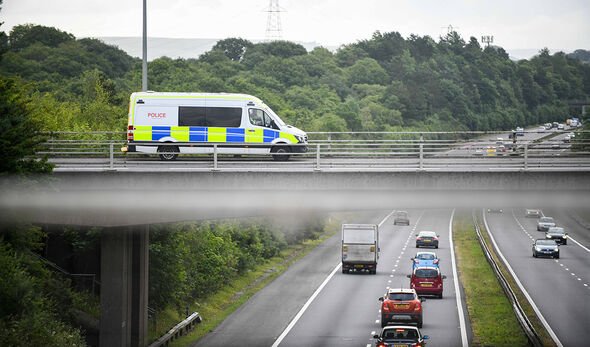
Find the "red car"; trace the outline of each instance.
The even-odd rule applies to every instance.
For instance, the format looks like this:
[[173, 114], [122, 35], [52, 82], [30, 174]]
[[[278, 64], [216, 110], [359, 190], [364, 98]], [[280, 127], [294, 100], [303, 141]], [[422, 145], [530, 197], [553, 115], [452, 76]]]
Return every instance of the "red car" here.
[[406, 276], [410, 279], [410, 287], [416, 291], [418, 295], [433, 295], [442, 298], [443, 296], [443, 280], [446, 279], [446, 275], [441, 275], [439, 267], [416, 267], [411, 274]]
[[381, 301], [381, 326], [384, 327], [390, 323], [417, 323], [418, 328], [422, 328], [423, 320], [422, 299], [420, 299], [414, 289], [406, 289], [397, 288], [395, 289], [388, 289], [388, 291], [383, 297], [379, 297], [379, 301]]

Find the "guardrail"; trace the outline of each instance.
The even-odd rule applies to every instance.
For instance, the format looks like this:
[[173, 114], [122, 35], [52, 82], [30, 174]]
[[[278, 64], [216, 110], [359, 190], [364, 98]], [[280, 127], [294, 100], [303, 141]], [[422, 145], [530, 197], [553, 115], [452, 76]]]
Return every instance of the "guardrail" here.
[[472, 216], [478, 240], [488, 262], [492, 268], [511, 304], [519, 323], [523, 329], [531, 345], [535, 347], [542, 347], [543, 345], [539, 336], [523, 309], [516, 295], [494, 259], [488, 246], [486, 241], [481, 232], [475, 211], [473, 211]]
[[[394, 170], [415, 170], [464, 168], [468, 169], [493, 167], [514, 170], [526, 170], [534, 168], [581, 168], [590, 169], [590, 140], [584, 131], [576, 131], [577, 138], [567, 137], [571, 131], [529, 132], [516, 140], [499, 138], [502, 133], [464, 132], [386, 132], [364, 133], [310, 133], [306, 153], [287, 153], [293, 160], [271, 164], [270, 159], [278, 154], [258, 155], [248, 155], [238, 158], [234, 155], [222, 154], [227, 144], [208, 145], [209, 154], [180, 154], [179, 160], [169, 165], [185, 167], [191, 166], [212, 171], [231, 169], [261, 168], [261, 164], [273, 168], [283, 168], [287, 165], [294, 170], [379, 169]], [[151, 166], [159, 162], [156, 157], [171, 145], [175, 148], [208, 146], [203, 144], [178, 142], [157, 143], [152, 156], [137, 152], [123, 153], [119, 149], [125, 145], [125, 133], [53, 133], [37, 155], [46, 157], [59, 168], [71, 166], [74, 158], [88, 158], [87, 166], [111, 170], [133, 167], [138, 165]], [[256, 149], [257, 144], [248, 146]]]
[[171, 342], [180, 337], [184, 335], [193, 329], [196, 324], [201, 323], [202, 317], [196, 312], [194, 312], [184, 320], [175, 326], [153, 343], [148, 346], [151, 347], [155, 347], [168, 346]]

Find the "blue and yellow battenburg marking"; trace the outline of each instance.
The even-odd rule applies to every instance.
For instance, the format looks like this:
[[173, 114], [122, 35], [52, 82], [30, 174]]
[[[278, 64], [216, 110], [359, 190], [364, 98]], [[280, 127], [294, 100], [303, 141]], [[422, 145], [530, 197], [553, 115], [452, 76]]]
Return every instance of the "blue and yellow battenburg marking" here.
[[278, 138], [283, 138], [295, 143], [299, 141], [291, 134], [269, 129], [250, 128], [252, 129], [237, 128], [178, 126], [135, 126], [134, 137], [134, 141], [158, 141], [163, 138], [167, 137], [171, 137], [180, 142], [225, 143], [271, 143]]

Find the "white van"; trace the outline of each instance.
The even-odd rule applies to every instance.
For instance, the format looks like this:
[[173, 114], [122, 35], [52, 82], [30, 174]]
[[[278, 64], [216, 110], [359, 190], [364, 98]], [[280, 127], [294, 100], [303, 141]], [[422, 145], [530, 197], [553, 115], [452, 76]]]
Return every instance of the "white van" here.
[[159, 154], [161, 160], [173, 160], [181, 153], [213, 153], [216, 144], [218, 153], [235, 154], [272, 154], [275, 160], [289, 160], [289, 153], [302, 153], [307, 151], [307, 135], [304, 131], [286, 124], [265, 104], [259, 99], [253, 96], [242, 94], [212, 93], [173, 93], [139, 92], [131, 94], [128, 120], [127, 145], [122, 151]]

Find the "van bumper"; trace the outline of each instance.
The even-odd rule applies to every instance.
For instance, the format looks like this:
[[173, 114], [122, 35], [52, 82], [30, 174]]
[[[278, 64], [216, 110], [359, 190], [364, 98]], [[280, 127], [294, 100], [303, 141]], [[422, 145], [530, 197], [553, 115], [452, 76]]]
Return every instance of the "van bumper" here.
[[308, 151], [308, 147], [307, 145], [297, 144], [299, 145], [292, 146], [292, 153], [307, 153]]

